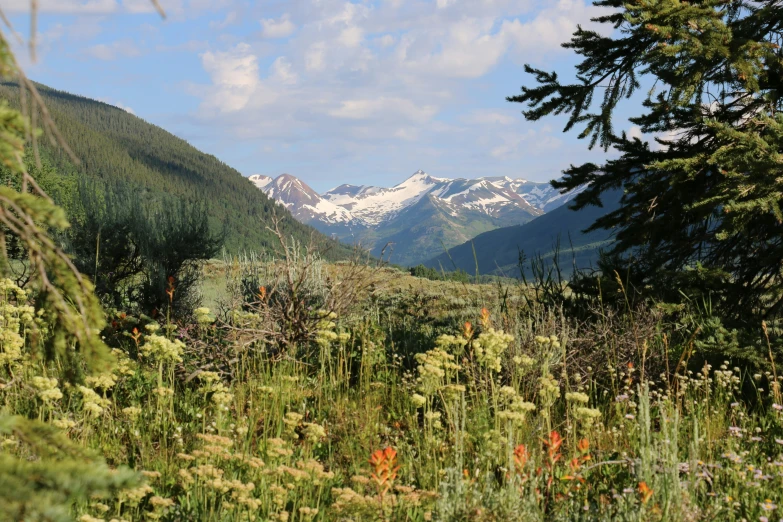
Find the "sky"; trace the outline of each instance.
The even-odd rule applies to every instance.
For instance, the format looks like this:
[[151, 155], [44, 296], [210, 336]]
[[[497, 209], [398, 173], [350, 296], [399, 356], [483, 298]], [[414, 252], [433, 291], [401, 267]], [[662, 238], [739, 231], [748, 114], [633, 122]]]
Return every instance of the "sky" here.
[[[51, 87], [111, 103], [173, 133], [245, 174], [294, 174], [320, 192], [344, 183], [394, 186], [419, 169], [439, 177], [505, 176], [541, 181], [557, 178], [568, 165], [605, 159], [604, 151], [587, 149], [586, 141], [562, 132], [564, 121], [560, 116], [527, 123], [521, 113], [524, 106], [504, 100], [534, 80], [522, 70], [525, 63], [572, 77], [576, 56], [561, 47], [579, 24], [591, 28], [590, 18], [601, 12], [587, 0], [160, 0], [168, 15], [163, 21], [148, 0], [39, 0], [37, 59], [34, 63], [26, 47], [17, 45], [18, 60], [29, 77]], [[0, 5], [22, 38], [29, 37], [29, 0], [0, 0]]]

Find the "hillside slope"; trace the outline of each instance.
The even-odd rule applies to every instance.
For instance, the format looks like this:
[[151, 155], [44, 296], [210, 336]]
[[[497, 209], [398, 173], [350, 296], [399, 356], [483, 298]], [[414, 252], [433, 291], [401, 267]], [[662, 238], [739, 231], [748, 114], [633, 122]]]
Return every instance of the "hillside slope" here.
[[[146, 197], [154, 198], [161, 194], [189, 200], [201, 200], [206, 202], [212, 225], [215, 229], [225, 229], [227, 234], [225, 247], [232, 252], [250, 250], [258, 252], [268, 251], [276, 247], [276, 239], [266, 228], [272, 221], [273, 211], [281, 217], [281, 227], [284, 233], [306, 242], [314, 232], [319, 245], [330, 259], [346, 256], [347, 248], [300, 223], [235, 170], [213, 156], [200, 152], [185, 141], [164, 130], [112, 105], [38, 85], [39, 90], [55, 123], [81, 164], [76, 166], [64, 151], [51, 147], [48, 140], [39, 140], [42, 150], [62, 176], [77, 175], [110, 182], [123, 182], [143, 191]], [[19, 90], [13, 83], [2, 83], [0, 87], [0, 99], [8, 100], [12, 106], [19, 106]]]
[[603, 195], [603, 207], [590, 206], [576, 212], [566, 204], [522, 225], [501, 228], [478, 235], [472, 240], [450, 249], [423, 264], [430, 267], [448, 270], [461, 269], [473, 274], [476, 270], [476, 260], [480, 274], [503, 274], [511, 276], [519, 275], [518, 265], [519, 251], [523, 252], [528, 259], [539, 254], [550, 259], [559, 238], [561, 265], [567, 272], [573, 265], [573, 258], [580, 269], [595, 264], [600, 248], [608, 246], [611, 242], [611, 232], [603, 229], [586, 234], [582, 232], [599, 217], [619, 207], [621, 192], [617, 191]]

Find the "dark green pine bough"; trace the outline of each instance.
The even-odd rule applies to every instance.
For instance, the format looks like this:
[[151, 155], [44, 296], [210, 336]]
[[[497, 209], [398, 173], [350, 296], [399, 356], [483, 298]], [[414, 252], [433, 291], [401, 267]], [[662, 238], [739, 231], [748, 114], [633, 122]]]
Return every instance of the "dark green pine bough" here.
[[[783, 87], [783, 1], [673, 0], [601, 0], [594, 5], [612, 9], [592, 21], [614, 28], [610, 37], [580, 27], [564, 46], [582, 56], [574, 83], [563, 84], [556, 74], [525, 66], [538, 83], [508, 101], [526, 103], [525, 118], [535, 121], [549, 115], [568, 114], [565, 131], [581, 126], [580, 138], [589, 138], [591, 147], [615, 148], [621, 155], [601, 165], [590, 163], [570, 167], [553, 186], [566, 191], [587, 183], [590, 186], [575, 199], [576, 208], [598, 203], [603, 192], [623, 186], [625, 192], [620, 208], [597, 220], [589, 230], [601, 228], [616, 230], [616, 242], [609, 256], [620, 274], [627, 274], [632, 284], [659, 298], [676, 300], [685, 295], [709, 299], [725, 320], [748, 324], [779, 316], [783, 308], [781, 277], [783, 273], [783, 121], [781, 91]], [[613, 118], [619, 103], [650, 83], [641, 114], [630, 119], [643, 133], [656, 135], [657, 146], [614, 130]]]

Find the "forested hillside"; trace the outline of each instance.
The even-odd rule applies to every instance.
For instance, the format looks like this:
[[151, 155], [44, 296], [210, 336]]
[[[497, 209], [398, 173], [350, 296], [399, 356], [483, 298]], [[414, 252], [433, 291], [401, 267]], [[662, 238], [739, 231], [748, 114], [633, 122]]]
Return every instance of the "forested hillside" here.
[[[178, 137], [123, 110], [104, 103], [37, 85], [56, 125], [81, 164], [77, 166], [63, 150], [52, 147], [47, 139], [39, 139], [42, 152], [61, 176], [78, 175], [113, 183], [126, 183], [143, 192], [144, 197], [151, 200], [167, 195], [194, 202], [205, 201], [214, 230], [226, 230], [225, 247], [232, 252], [247, 250], [262, 252], [274, 247], [276, 239], [267, 229], [274, 212], [283, 217], [280, 224], [285, 235], [307, 243], [313, 230], [293, 219], [290, 214], [253, 187], [240, 173], [213, 156], [202, 153]], [[346, 256], [347, 249], [336, 242], [316, 233], [317, 240], [327, 258], [334, 259]], [[3, 82], [0, 86], [0, 99], [6, 99], [14, 108], [19, 106], [19, 91], [15, 84]]]
[[597, 219], [618, 208], [621, 192], [615, 191], [603, 195], [602, 207], [590, 206], [574, 212], [567, 204], [522, 225], [501, 228], [480, 234], [472, 240], [457, 246], [429, 261], [424, 265], [436, 268], [442, 267], [447, 270], [458, 269], [474, 274], [477, 262], [479, 273], [517, 276], [520, 251], [529, 259], [540, 254], [546, 260], [551, 260], [559, 240], [559, 251], [562, 268], [567, 272], [573, 268], [574, 261], [579, 268], [595, 266], [599, 256], [599, 250], [611, 244], [611, 231], [597, 230], [586, 234], [581, 232]]

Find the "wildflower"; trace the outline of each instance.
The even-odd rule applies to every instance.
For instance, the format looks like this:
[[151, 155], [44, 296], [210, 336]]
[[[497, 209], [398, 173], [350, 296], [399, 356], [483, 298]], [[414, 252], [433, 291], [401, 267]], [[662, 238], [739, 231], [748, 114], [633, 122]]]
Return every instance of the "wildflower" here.
[[527, 449], [524, 444], [520, 444], [515, 448], [514, 453], [514, 460], [517, 472], [521, 473], [527, 462], [529, 458], [529, 454]]
[[287, 412], [283, 420], [284, 424], [288, 425], [288, 430], [292, 433], [294, 433], [296, 428], [298, 427], [304, 417], [300, 414], [295, 412]]
[[145, 356], [154, 358], [162, 362], [181, 362], [181, 355], [186, 346], [179, 340], [172, 341], [162, 336], [152, 334], [147, 336], [145, 344], [140, 347], [141, 353]]
[[52, 421], [52, 424], [58, 428], [66, 430], [70, 429], [76, 426], [76, 422], [72, 420], [65, 418], [57, 419]]
[[455, 357], [442, 348], [435, 348], [424, 353], [416, 354], [415, 357], [418, 363], [418, 390], [425, 396], [433, 395], [444, 386], [446, 381], [454, 370], [460, 370], [460, 366], [454, 362]]
[[160, 330], [160, 325], [157, 323], [150, 323], [146, 325], [145, 324], [145, 328], [150, 334], [154, 334], [156, 332]]
[[769, 512], [774, 510], [777, 509], [777, 505], [773, 503], [771, 499], [765, 499], [765, 501], [760, 504], [762, 509], [765, 511]]
[[482, 332], [479, 336], [472, 344], [477, 361], [483, 366], [492, 371], [501, 372], [501, 355], [508, 347], [513, 340], [513, 336], [490, 328], [488, 331]]
[[548, 337], [538, 335], [534, 338], [535, 342], [543, 347], [550, 347], [556, 349], [562, 347], [556, 335], [552, 335]]
[[550, 467], [560, 460], [562, 455], [559, 450], [563, 442], [563, 439], [557, 431], [551, 431], [548, 438], [542, 440], [544, 446], [546, 447], [548, 460], [548, 467]]
[[319, 510], [316, 508], [305, 507], [301, 507], [299, 510], [300, 516], [305, 520], [310, 520], [314, 518], [318, 514]]
[[640, 495], [640, 498], [643, 504], [645, 504], [649, 501], [652, 496], [654, 491], [643, 481], [638, 484], [638, 491]]
[[444, 334], [438, 337], [435, 342], [436, 347], [448, 352], [460, 355], [464, 349], [468, 342], [467, 338]]
[[538, 379], [540, 387], [540, 396], [543, 404], [547, 406], [551, 405], [560, 395], [559, 383], [553, 378], [551, 374], [547, 374], [546, 376], [543, 376]]
[[532, 358], [526, 355], [522, 355], [520, 356], [516, 356], [512, 359], [515, 364], [519, 366], [526, 367], [530, 367], [535, 363], [535, 359]]
[[131, 406], [129, 407], [123, 408], [122, 413], [126, 416], [131, 419], [135, 419], [140, 415], [142, 411], [141, 408]]
[[94, 388], [99, 388], [105, 390], [110, 390], [116, 383], [116, 378], [113, 374], [109, 373], [103, 373], [96, 376], [89, 376], [85, 379], [86, 383]]
[[480, 318], [480, 322], [482, 326], [486, 328], [490, 327], [491, 323], [490, 317], [490, 313], [487, 308], [482, 308]]
[[212, 318], [210, 316], [210, 309], [205, 307], [195, 308], [194, 312], [197, 323], [201, 325], [205, 325], [209, 324], [213, 322]]
[[136, 488], [125, 490], [121, 493], [121, 497], [124, 498], [126, 503], [133, 506], [137, 505], [141, 500], [145, 498], [148, 494], [153, 493], [153, 489], [148, 485], [143, 485]]
[[154, 394], [158, 395], [162, 398], [169, 397], [174, 395], [174, 391], [172, 388], [164, 387], [157, 387], [152, 390]]
[[92, 503], [92, 507], [98, 511], [102, 513], [105, 513], [111, 509], [108, 505], [98, 502], [93, 504]]
[[500, 388], [499, 393], [509, 398], [514, 398], [517, 394], [517, 392], [513, 387], [509, 386], [504, 386]]
[[81, 393], [83, 397], [83, 406], [84, 410], [93, 414], [94, 415], [98, 415], [102, 413], [106, 407], [110, 406], [110, 401], [100, 396], [92, 389], [82, 386], [78, 386], [78, 389]]
[[473, 335], [473, 329], [472, 324], [468, 321], [466, 321], [463, 326], [463, 337], [466, 339], [470, 339]]
[[32, 378], [32, 386], [37, 389], [39, 398], [45, 403], [48, 403], [63, 398], [62, 391], [57, 387], [59, 381], [55, 378], [50, 378], [38, 376]]
[[417, 393], [415, 393], [411, 396], [411, 400], [412, 404], [417, 408], [420, 408], [426, 405], [427, 401], [427, 399], [423, 396]]
[[315, 423], [304, 423], [304, 434], [307, 440], [314, 443], [326, 438], [326, 432], [323, 426]]
[[400, 467], [397, 463], [397, 451], [390, 447], [388, 447], [383, 450], [376, 450], [371, 456], [369, 463], [374, 467], [371, 477], [376, 484], [379, 493], [382, 497], [392, 486], [397, 477], [397, 472]]
[[777, 404], [778, 403], [773, 403], [772, 406], [773, 409], [777, 411], [783, 411], [783, 405]]
[[579, 407], [574, 410], [575, 417], [579, 419], [583, 422], [588, 425], [592, 424], [596, 419], [601, 417], [601, 413], [598, 409], [583, 407]]
[[589, 397], [587, 394], [579, 392], [567, 392], [566, 395], [566, 401], [580, 403], [585, 404], [589, 402]]

